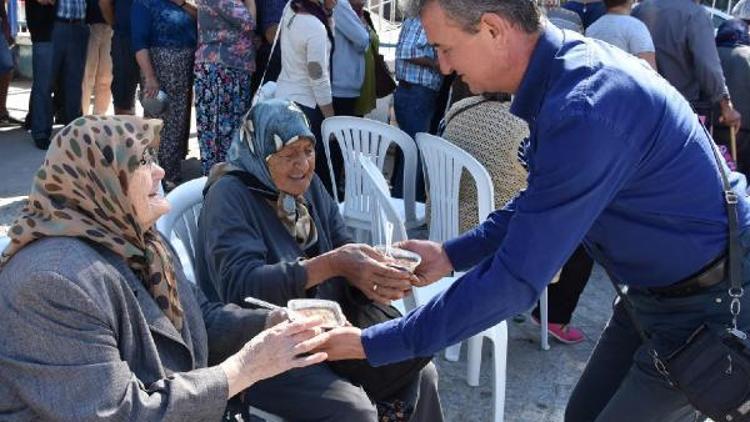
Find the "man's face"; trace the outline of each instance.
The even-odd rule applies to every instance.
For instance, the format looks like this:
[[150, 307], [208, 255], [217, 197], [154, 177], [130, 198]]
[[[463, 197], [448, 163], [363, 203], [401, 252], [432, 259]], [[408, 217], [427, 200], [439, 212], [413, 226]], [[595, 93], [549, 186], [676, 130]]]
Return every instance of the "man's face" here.
[[487, 92], [509, 92], [504, 76], [510, 64], [502, 42], [497, 36], [497, 31], [493, 31], [484, 23], [478, 24], [478, 32], [474, 33], [467, 32], [454, 20], [445, 14], [443, 10], [435, 0], [427, 4], [422, 12], [421, 17], [429, 42], [436, 47], [441, 72], [446, 75], [454, 71], [468, 84], [472, 92], [476, 94]]

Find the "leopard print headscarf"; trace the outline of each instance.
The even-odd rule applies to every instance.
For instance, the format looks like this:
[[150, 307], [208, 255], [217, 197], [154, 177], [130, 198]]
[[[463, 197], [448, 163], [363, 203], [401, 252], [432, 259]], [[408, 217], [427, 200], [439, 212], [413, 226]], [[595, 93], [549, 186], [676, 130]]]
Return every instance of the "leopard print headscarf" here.
[[175, 274], [169, 253], [153, 227], [142, 227], [136, 217], [136, 212], [129, 196], [129, 184], [147, 149], [158, 145], [162, 121], [148, 120], [132, 116], [85, 116], [77, 119], [58, 133], [53, 140], [42, 165], [36, 173], [28, 200], [9, 232], [11, 242], [0, 256], [0, 270], [9, 259], [27, 244], [45, 236], [67, 236], [83, 238], [100, 244], [124, 258], [130, 268], [137, 274], [160, 308], [179, 331], [182, 327], [183, 312], [177, 291]]

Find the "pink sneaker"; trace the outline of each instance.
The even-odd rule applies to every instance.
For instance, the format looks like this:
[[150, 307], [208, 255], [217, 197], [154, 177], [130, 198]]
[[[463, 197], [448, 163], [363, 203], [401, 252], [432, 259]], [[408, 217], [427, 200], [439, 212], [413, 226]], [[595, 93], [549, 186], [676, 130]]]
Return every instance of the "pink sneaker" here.
[[[584, 341], [585, 337], [582, 331], [572, 326], [565, 324], [548, 323], [548, 333], [553, 337], [562, 343], [567, 344], [576, 344]], [[541, 324], [539, 320], [532, 315], [531, 320], [535, 325], [540, 326]]]

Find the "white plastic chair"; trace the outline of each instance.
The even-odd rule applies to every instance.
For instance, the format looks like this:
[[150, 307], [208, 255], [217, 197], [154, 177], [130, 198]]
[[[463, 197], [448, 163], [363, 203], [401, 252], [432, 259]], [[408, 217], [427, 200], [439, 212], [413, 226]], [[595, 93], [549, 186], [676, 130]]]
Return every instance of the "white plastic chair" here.
[[186, 276], [191, 282], [195, 283], [194, 266], [195, 249], [194, 243], [203, 200], [203, 190], [208, 177], [202, 177], [180, 184], [165, 197], [171, 206], [170, 212], [157, 219], [156, 228], [172, 245], [176, 251]]
[[[322, 139], [334, 186], [334, 198], [339, 205], [347, 225], [355, 231], [355, 238], [360, 241], [365, 241], [362, 234], [370, 230], [371, 213], [368, 201], [365, 197], [362, 187], [361, 175], [357, 170], [359, 153], [374, 156], [374, 161], [378, 169], [382, 172], [388, 148], [393, 143], [397, 144], [403, 153], [404, 159], [403, 199], [389, 198], [407, 228], [415, 228], [425, 223], [425, 204], [415, 202], [415, 185], [417, 166], [417, 149], [411, 137], [396, 127], [379, 122], [363, 118], [344, 116], [326, 118], [321, 125]], [[333, 134], [342, 151], [346, 176], [345, 187], [346, 200], [339, 204], [331, 162], [329, 140]]]
[[[494, 191], [492, 181], [488, 172], [478, 161], [465, 151], [442, 138], [424, 133], [417, 133], [416, 138], [424, 163], [431, 201], [431, 213], [429, 229], [429, 238], [434, 241], [443, 242], [457, 236], [459, 228], [458, 197], [462, 172], [466, 170], [472, 177], [476, 185], [479, 221], [485, 219], [494, 208]], [[493, 382], [494, 394], [494, 422], [502, 421], [504, 417], [507, 347], [507, 323], [504, 321], [468, 339], [467, 368], [467, 384], [478, 387], [482, 353], [482, 341], [486, 338], [493, 342], [494, 378]], [[425, 288], [416, 289], [414, 293], [418, 306], [450, 285], [461, 275], [457, 273], [455, 277], [447, 277]], [[446, 350], [446, 358], [450, 360], [458, 360], [459, 345]]]
[[[391, 242], [396, 243], [407, 239], [407, 232], [404, 224], [390, 200], [387, 183], [383, 175], [372, 160], [366, 155], [359, 155], [360, 172], [362, 172], [363, 190], [371, 201], [371, 238], [374, 244], [385, 244], [387, 239], [386, 232], [389, 228], [387, 222], [392, 226]], [[417, 307], [414, 295], [410, 295], [401, 300], [394, 301], [393, 305], [403, 314]]]
[[[165, 197], [171, 206], [169, 213], [159, 218], [156, 223], [156, 228], [170, 243], [176, 251], [188, 280], [195, 283], [194, 266], [195, 249], [194, 245], [203, 199], [203, 190], [208, 177], [201, 177], [184, 183], [178, 186]], [[284, 422], [282, 418], [251, 406], [248, 412], [268, 422]]]
[[10, 242], [10, 237], [6, 236], [0, 236], [0, 252], [2, 252], [7, 246]]

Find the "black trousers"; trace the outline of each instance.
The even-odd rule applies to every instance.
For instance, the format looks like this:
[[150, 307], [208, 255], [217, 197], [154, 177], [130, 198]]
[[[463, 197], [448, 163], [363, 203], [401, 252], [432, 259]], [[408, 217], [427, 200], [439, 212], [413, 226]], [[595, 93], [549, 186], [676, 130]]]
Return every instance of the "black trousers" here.
[[[558, 282], [548, 286], [548, 319], [550, 323], [561, 324], [568, 324], [577, 305], [580, 295], [584, 289], [592, 271], [593, 265], [593, 261], [586, 251], [583, 245], [579, 245], [563, 267]], [[538, 304], [531, 314], [536, 318], [540, 319], [540, 309]]]
[[364, 117], [356, 113], [356, 104], [358, 97], [349, 98], [347, 97], [333, 97], [333, 105], [334, 111], [336, 116], [347, 116]]
[[316, 151], [315, 168], [315, 172], [321, 180], [329, 193], [333, 196], [333, 190], [329, 167], [327, 161], [323, 142], [329, 142], [331, 154], [331, 161], [336, 179], [339, 196], [340, 201], [343, 199], [343, 185], [344, 165], [342, 153], [336, 142], [322, 139], [321, 128], [324, 117], [321, 111], [318, 107], [312, 108], [297, 104], [307, 117], [310, 124], [310, 128], [316, 138], [315, 153]]

